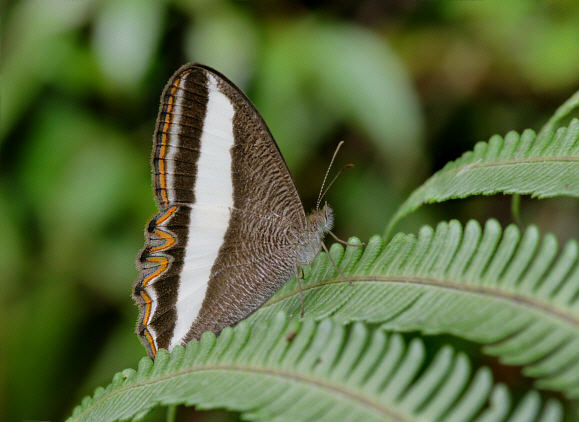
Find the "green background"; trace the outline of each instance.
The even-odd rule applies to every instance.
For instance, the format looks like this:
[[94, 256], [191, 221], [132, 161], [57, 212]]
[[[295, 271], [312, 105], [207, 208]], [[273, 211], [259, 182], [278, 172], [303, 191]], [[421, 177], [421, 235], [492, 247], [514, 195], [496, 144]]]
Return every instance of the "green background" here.
[[[240, 86], [261, 111], [290, 167], [307, 210], [312, 208], [336, 143], [346, 141], [333, 171], [350, 162], [356, 166], [342, 175], [326, 197], [336, 213], [336, 234], [345, 239], [355, 234], [365, 242], [371, 234], [382, 233], [397, 206], [432, 173], [491, 135], [531, 128], [537, 130], [579, 86], [579, 2], [518, 0], [284, 1], [30, 0], [1, 3], [0, 179], [0, 279], [1, 361], [0, 420], [62, 420], [94, 387], [107, 384], [115, 372], [135, 365], [145, 352], [133, 331], [138, 311], [131, 298], [131, 287], [138, 274], [133, 263], [143, 243], [144, 224], [155, 211], [150, 184], [149, 159], [159, 97], [168, 78], [182, 64], [193, 61], [213, 66]], [[395, 231], [416, 232], [419, 226], [453, 218], [460, 220], [496, 218], [504, 225], [512, 222], [509, 197], [499, 195], [426, 206], [402, 221]], [[554, 232], [561, 243], [579, 236], [579, 205], [570, 197], [545, 200], [522, 198], [520, 225], [537, 224], [543, 233]], [[228, 420], [230, 415], [209, 413], [204, 420]], [[508, 370], [494, 377], [509, 383]], [[164, 416], [160, 411], [150, 416], [151, 421]]]

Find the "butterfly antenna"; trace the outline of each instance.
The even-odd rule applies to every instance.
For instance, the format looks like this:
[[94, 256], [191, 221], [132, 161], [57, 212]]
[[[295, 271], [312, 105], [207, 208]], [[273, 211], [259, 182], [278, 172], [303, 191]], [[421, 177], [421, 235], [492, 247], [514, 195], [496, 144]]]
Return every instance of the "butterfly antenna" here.
[[318, 210], [322, 199], [324, 195], [327, 190], [327, 188], [325, 192], [323, 189], [333, 163], [338, 152], [342, 145], [343, 145], [344, 141], [341, 141], [336, 148], [324, 178], [323, 181], [318, 198], [316, 206], [316, 210]]
[[329, 184], [321, 196], [320, 200], [321, 199], [324, 197], [329, 190], [330, 188], [339, 176], [343, 171], [354, 166], [353, 164], [348, 164], [345, 166], [340, 170]]

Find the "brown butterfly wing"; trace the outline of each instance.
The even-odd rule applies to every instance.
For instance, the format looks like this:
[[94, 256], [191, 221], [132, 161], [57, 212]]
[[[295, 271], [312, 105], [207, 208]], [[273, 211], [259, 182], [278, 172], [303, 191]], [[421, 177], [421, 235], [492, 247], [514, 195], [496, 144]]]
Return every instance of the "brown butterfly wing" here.
[[[175, 73], [164, 90], [154, 140], [153, 165], [153, 183], [160, 212], [150, 221], [147, 231], [147, 242], [138, 262], [141, 275], [134, 288], [134, 296], [141, 309], [137, 330], [150, 355], [154, 356], [158, 347], [171, 348], [176, 344], [183, 344], [208, 330], [218, 332], [246, 317], [270, 297], [292, 275], [296, 261], [295, 248], [298, 234], [306, 225], [306, 216], [290, 173], [272, 136], [259, 113], [247, 97], [223, 75], [205, 66], [195, 64], [185, 66]], [[231, 126], [230, 148], [223, 150], [211, 147], [212, 159], [203, 161], [205, 167], [219, 167], [223, 159], [228, 160], [231, 188], [231, 198], [224, 197], [225, 206], [221, 206], [218, 200], [222, 183], [215, 180], [225, 176], [224, 170], [211, 180], [203, 179], [199, 166], [203, 140], [212, 139], [220, 143], [226, 136], [220, 130]], [[196, 227], [200, 220], [194, 216], [202, 212], [221, 214], [226, 207], [228, 215], [227, 225], [215, 259], [208, 264], [203, 254], [207, 249], [204, 227]], [[183, 325], [180, 311], [201, 298], [181, 291], [198, 291], [203, 284], [207, 284], [200, 309], [186, 331], [175, 328]], [[216, 106], [215, 98], [232, 107], [232, 118]], [[207, 268], [208, 276], [201, 279], [195, 270], [203, 266]], [[214, 190], [214, 195], [207, 196], [207, 190]]]

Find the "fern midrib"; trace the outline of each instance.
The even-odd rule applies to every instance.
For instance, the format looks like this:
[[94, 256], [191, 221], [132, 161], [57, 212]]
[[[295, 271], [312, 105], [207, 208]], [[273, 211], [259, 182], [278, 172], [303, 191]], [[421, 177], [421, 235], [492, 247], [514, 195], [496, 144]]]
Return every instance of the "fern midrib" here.
[[206, 365], [189, 368], [158, 377], [154, 379], [131, 384], [114, 390], [102, 397], [91, 405], [86, 410], [70, 421], [74, 421], [78, 420], [92, 409], [97, 407], [107, 400], [126, 391], [136, 388], [151, 386], [155, 384], [193, 373], [220, 371], [247, 373], [255, 373], [287, 378], [296, 382], [300, 382], [324, 388], [333, 392], [338, 393], [351, 400], [359, 402], [365, 410], [368, 406], [382, 417], [386, 416], [400, 422], [415, 422], [415, 419], [410, 419], [392, 409], [384, 407], [381, 403], [367, 398], [367, 393], [356, 394], [350, 390], [344, 388], [338, 383], [333, 384], [322, 379], [309, 377], [303, 374], [285, 371], [278, 368], [268, 368], [243, 365]]
[[[579, 328], [579, 316], [570, 315], [562, 312], [548, 303], [514, 292], [507, 292], [503, 290], [472, 284], [467, 284], [451, 282], [441, 279], [402, 275], [398, 276], [348, 276], [347, 282], [340, 278], [333, 278], [301, 286], [303, 291], [331, 284], [349, 284], [350, 281], [355, 282], [380, 282], [413, 283], [449, 289], [450, 290], [460, 290], [501, 299], [508, 300], [517, 304], [523, 303], [544, 312], [548, 315], [562, 320], [568, 323], [575, 329]], [[266, 302], [262, 307], [270, 306], [294, 295], [299, 295], [299, 290], [293, 290], [281, 295], [273, 298]]]
[[521, 158], [499, 161], [479, 163], [473, 163], [449, 169], [435, 174], [417, 190], [417, 192], [425, 190], [427, 187], [441, 179], [453, 173], [460, 173], [471, 169], [480, 168], [487, 168], [513, 165], [518, 164], [541, 164], [545, 162], [579, 162], [579, 156], [549, 156], [545, 157], [541, 157]]

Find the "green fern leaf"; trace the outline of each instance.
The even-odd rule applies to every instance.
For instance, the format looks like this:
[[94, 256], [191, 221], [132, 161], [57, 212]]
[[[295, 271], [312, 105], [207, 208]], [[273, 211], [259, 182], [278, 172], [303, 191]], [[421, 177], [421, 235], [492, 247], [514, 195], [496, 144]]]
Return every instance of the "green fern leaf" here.
[[563, 104], [557, 109], [553, 115], [549, 120], [543, 127], [540, 132], [538, 136], [541, 137], [547, 132], [554, 131], [556, 127], [562, 119], [566, 117], [573, 111], [579, 107], [579, 91], [577, 91]]
[[[306, 317], [317, 319], [330, 317], [342, 323], [360, 321], [381, 324], [383, 328], [398, 331], [420, 331], [426, 334], [448, 333], [483, 344], [486, 353], [499, 357], [506, 364], [523, 366], [523, 374], [537, 378], [536, 387], [559, 391], [571, 398], [579, 398], [579, 248], [576, 241], [569, 242], [558, 256], [556, 239], [550, 234], [541, 239], [537, 227], [529, 227], [522, 236], [517, 226], [508, 226], [504, 232], [495, 220], [489, 220], [483, 233], [478, 222], [470, 221], [463, 230], [459, 222], [441, 223], [434, 232], [430, 227], [422, 228], [418, 237], [399, 234], [385, 247], [379, 235], [372, 238], [362, 255], [361, 248], [349, 247], [345, 252], [339, 244], [331, 248], [332, 258], [339, 266], [347, 281], [339, 277], [325, 254], [319, 256], [307, 273], [303, 284]], [[282, 309], [297, 318], [300, 312], [299, 294], [294, 279], [248, 319], [252, 322], [271, 319]]]
[[441, 348], [430, 364], [424, 368], [425, 349], [421, 340], [415, 338], [407, 346], [399, 334], [388, 335], [381, 330], [370, 330], [363, 324], [355, 324], [349, 329], [330, 320], [289, 321], [281, 312], [269, 323], [250, 325], [242, 321], [237, 327], [225, 329], [217, 339], [213, 333], [205, 333], [200, 342], [192, 341], [185, 349], [177, 346], [170, 356], [162, 349], [154, 361], [143, 357], [137, 371], [129, 370], [117, 374], [107, 388], [97, 390], [92, 398], [86, 398], [70, 417], [69, 422], [92, 421], [104, 422], [142, 417], [155, 406], [177, 404], [195, 405], [199, 409], [223, 408], [242, 412], [245, 419], [255, 420], [300, 421], [476, 421], [481, 422], [504, 421], [507, 415], [520, 422], [554, 422], [562, 420], [562, 405], [554, 399], [543, 403], [536, 391], [531, 391], [515, 406], [511, 405], [508, 390], [504, 385], [493, 385], [491, 371], [484, 367], [471, 376], [469, 358], [447, 346]]
[[504, 139], [497, 135], [491, 138], [488, 143], [482, 141], [476, 145], [473, 151], [466, 153], [456, 161], [450, 162], [442, 169], [429, 178], [425, 183], [415, 190], [401, 206], [391, 220], [386, 231], [387, 237], [399, 220], [425, 203], [433, 203], [455, 198], [463, 198], [474, 195], [492, 195], [497, 193], [531, 195], [535, 197], [544, 198], [564, 195], [579, 197], [579, 120], [574, 119], [568, 128], [560, 128], [555, 134], [548, 132], [538, 138], [532, 130], [527, 130], [520, 136], [515, 132], [508, 133]]

